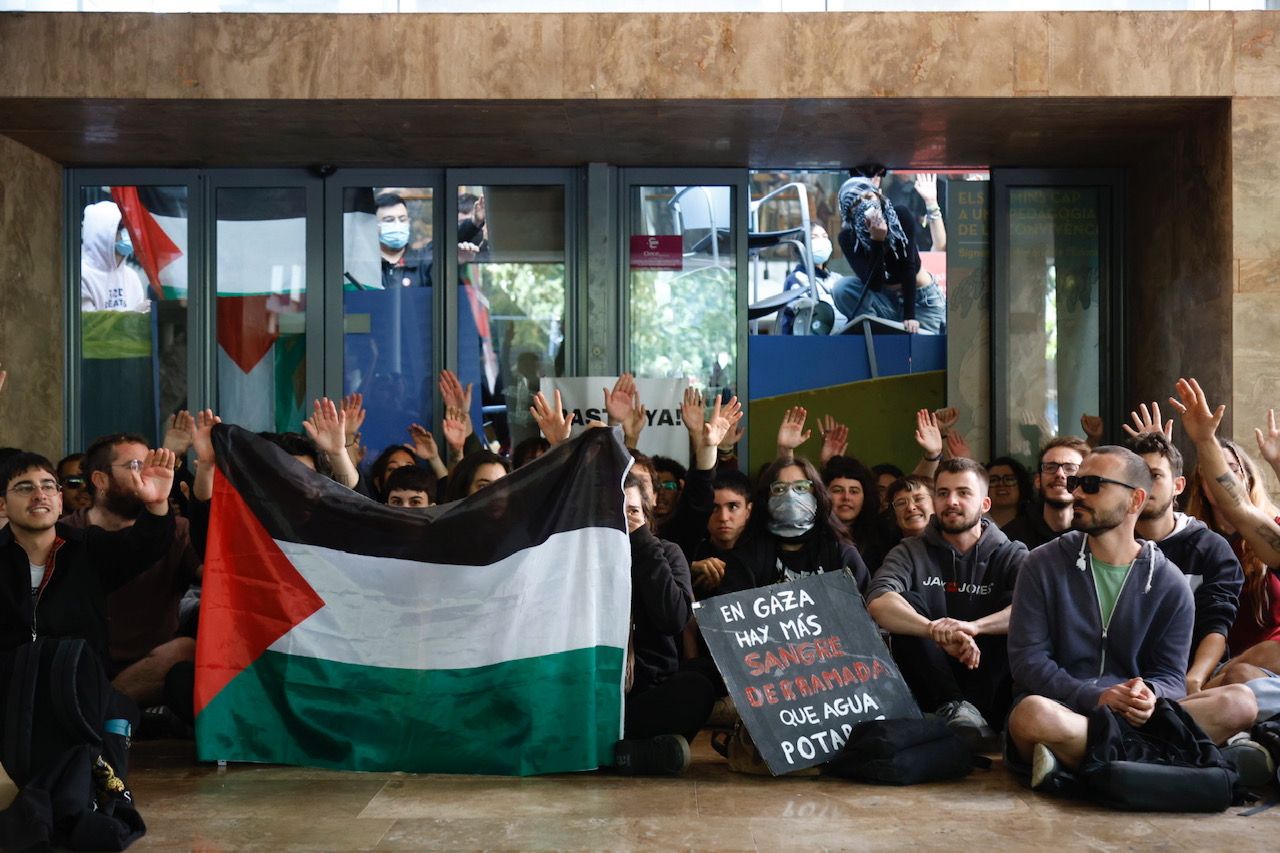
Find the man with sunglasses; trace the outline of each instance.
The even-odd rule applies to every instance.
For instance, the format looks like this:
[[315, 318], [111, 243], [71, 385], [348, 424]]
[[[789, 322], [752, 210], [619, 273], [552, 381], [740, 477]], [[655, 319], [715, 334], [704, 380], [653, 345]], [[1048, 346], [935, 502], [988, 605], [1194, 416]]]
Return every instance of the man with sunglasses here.
[[1067, 485], [1067, 478], [1078, 473], [1080, 466], [1091, 451], [1088, 444], [1076, 436], [1065, 435], [1052, 438], [1042, 447], [1034, 477], [1034, 482], [1040, 498], [1038, 511], [1018, 517], [1002, 528], [1009, 539], [1021, 542], [1031, 551], [1071, 530], [1074, 499]]
[[87, 480], [82, 471], [83, 453], [74, 453], [65, 457], [57, 463], [58, 479], [62, 487], [63, 513], [67, 514], [90, 507], [93, 501], [87, 487]]
[[1152, 490], [1152, 476], [1144, 460], [1124, 447], [1096, 447], [1066, 484], [1074, 497], [1073, 531], [1032, 552], [1024, 564], [1015, 590], [1007, 643], [1017, 699], [1008, 721], [1007, 760], [1016, 771], [1031, 762], [1031, 787], [1041, 787], [1057, 776], [1059, 765], [1074, 770], [1085, 754], [1089, 714], [1098, 707], [1110, 707], [1133, 726], [1141, 726], [1152, 716], [1157, 698], [1178, 699], [1185, 695], [1185, 671], [1190, 649], [1195, 607], [1183, 574], [1152, 543], [1137, 540], [1134, 528]]
[[996, 525], [983, 517], [990, 507], [987, 471], [971, 459], [955, 458], [939, 464], [933, 495], [934, 514], [921, 535], [907, 537], [887, 555], [868, 589], [868, 611], [878, 624], [893, 635], [893, 656], [923, 711], [936, 713], [975, 745], [993, 749], [994, 732], [986, 721], [1004, 719], [1012, 696], [1006, 645], [1009, 613], [1017, 573], [1028, 552], [1023, 544], [1010, 541]]

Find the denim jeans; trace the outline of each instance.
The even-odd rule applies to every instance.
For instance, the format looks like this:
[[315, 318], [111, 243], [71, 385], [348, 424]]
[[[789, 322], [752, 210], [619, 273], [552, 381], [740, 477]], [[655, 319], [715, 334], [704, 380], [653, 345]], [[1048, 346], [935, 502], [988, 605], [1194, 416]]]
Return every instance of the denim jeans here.
[[[848, 320], [867, 313], [885, 319], [900, 322], [904, 321], [902, 292], [886, 288], [878, 291], [868, 288], [855, 274], [844, 278], [836, 284], [833, 294], [837, 306]], [[934, 334], [946, 334], [946, 304], [944, 295], [935, 281], [922, 287], [918, 285], [915, 292], [915, 319], [919, 322], [921, 333]]]

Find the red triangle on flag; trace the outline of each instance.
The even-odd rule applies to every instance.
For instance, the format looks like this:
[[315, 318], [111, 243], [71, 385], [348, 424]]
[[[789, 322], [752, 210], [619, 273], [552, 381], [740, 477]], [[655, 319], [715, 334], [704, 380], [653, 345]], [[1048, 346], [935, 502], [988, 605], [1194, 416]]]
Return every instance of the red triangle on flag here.
[[270, 350], [279, 336], [278, 329], [271, 320], [267, 302], [272, 295], [219, 296], [216, 302], [217, 342], [245, 374], [249, 373]]
[[197, 714], [237, 675], [254, 663], [275, 641], [324, 606], [324, 602], [288, 559], [229, 481], [215, 471], [214, 495], [205, 558], [197, 642], [195, 708]]

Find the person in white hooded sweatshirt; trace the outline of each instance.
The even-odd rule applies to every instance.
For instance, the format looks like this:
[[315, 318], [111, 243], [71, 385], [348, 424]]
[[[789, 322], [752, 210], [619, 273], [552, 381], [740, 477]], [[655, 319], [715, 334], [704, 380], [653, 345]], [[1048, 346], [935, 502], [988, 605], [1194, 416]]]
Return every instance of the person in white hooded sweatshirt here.
[[82, 228], [81, 292], [81, 311], [130, 311], [144, 313], [151, 309], [145, 285], [139, 275], [126, 261], [134, 253], [128, 231], [123, 227], [120, 209], [113, 201], [100, 201], [85, 207]]

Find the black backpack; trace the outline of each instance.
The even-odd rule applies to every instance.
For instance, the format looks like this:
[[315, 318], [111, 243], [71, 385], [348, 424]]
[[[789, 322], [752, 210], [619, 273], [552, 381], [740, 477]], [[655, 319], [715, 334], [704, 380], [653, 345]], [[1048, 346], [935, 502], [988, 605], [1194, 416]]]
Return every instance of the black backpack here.
[[869, 783], [897, 785], [907, 785], [961, 778], [967, 775], [974, 766], [990, 766], [986, 760], [975, 756], [966, 742], [940, 719], [928, 717], [923, 719], [903, 719], [870, 721], [859, 724], [853, 728], [841, 753], [824, 767], [827, 774]]
[[45, 850], [54, 845], [81, 850], [122, 850], [146, 832], [126, 785], [128, 737], [127, 721], [115, 718], [116, 696], [97, 657], [82, 639], [41, 639], [18, 648], [0, 663], [0, 760], [20, 791], [9, 808], [0, 813], [0, 848], [7, 850]]
[[1160, 698], [1149, 721], [1136, 729], [1109, 707], [1098, 708], [1089, 715], [1086, 755], [1074, 775], [1084, 794], [1098, 802], [1119, 809], [1139, 811], [1220, 812], [1235, 803], [1245, 802], [1249, 793], [1240, 785], [1237, 771], [1179, 703]]

